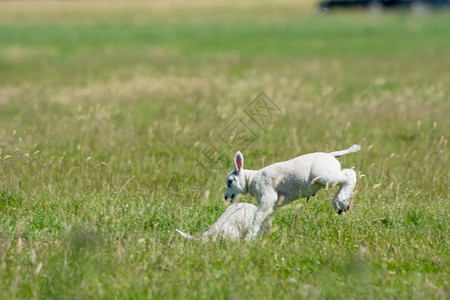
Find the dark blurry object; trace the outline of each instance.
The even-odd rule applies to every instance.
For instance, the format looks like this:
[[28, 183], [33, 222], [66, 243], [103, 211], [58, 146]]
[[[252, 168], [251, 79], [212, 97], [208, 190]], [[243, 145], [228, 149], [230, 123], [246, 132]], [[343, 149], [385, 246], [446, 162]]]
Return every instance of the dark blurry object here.
[[414, 12], [420, 12], [443, 8], [449, 6], [449, 0], [327, 0], [319, 2], [319, 9], [324, 12], [327, 12], [333, 9], [338, 8], [348, 8], [357, 7], [364, 8], [371, 12], [380, 12], [386, 8], [405, 8], [410, 10]]

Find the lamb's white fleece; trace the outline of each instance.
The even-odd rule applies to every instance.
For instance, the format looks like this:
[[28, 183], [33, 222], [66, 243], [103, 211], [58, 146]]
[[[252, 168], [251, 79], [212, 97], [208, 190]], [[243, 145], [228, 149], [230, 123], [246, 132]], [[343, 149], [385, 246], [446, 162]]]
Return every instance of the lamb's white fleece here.
[[319, 152], [302, 155], [287, 161], [275, 163], [258, 170], [244, 170], [244, 158], [241, 152], [237, 152], [234, 157], [235, 169], [227, 175], [226, 180], [227, 187], [224, 199], [234, 201], [239, 195], [248, 193], [254, 197], [259, 205], [252, 224], [248, 230], [245, 239], [250, 239], [259, 233], [261, 228], [265, 231], [270, 228], [270, 220], [277, 207], [286, 205], [297, 199], [313, 197], [320, 189], [329, 187], [340, 186], [333, 199], [333, 207], [339, 214], [348, 210], [350, 205], [349, 201], [355, 187], [357, 179], [356, 173], [351, 169], [342, 169], [337, 157], [359, 151], [361, 147], [355, 144], [347, 149], [328, 153]]
[[[229, 206], [225, 211], [211, 227], [210, 229], [203, 234], [200, 238], [219, 239], [229, 239], [235, 241], [242, 239], [245, 235], [254, 218], [254, 215], [257, 209], [255, 205], [247, 203], [237, 203]], [[175, 230], [186, 239], [195, 239], [194, 237], [177, 229]]]

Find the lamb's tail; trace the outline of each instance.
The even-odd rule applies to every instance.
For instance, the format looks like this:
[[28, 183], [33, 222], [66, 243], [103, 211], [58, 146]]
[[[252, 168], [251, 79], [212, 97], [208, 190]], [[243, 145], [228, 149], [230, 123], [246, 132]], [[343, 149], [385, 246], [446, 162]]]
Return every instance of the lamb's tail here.
[[341, 156], [352, 153], [356, 152], [360, 150], [361, 150], [361, 146], [357, 144], [354, 144], [349, 148], [345, 150], [336, 151], [329, 153], [331, 155], [335, 157], [335, 158], [339, 158]]
[[191, 240], [194, 238], [194, 237], [177, 229], [175, 229], [178, 234], [179, 234], [186, 239]]

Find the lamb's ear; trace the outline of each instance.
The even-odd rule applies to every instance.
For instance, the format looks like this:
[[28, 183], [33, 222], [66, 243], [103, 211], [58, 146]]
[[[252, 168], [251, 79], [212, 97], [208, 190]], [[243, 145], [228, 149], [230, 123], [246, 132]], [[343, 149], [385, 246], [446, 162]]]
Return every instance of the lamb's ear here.
[[234, 157], [235, 169], [236, 172], [238, 172], [242, 170], [243, 169], [244, 159], [242, 153], [239, 151], [237, 151]]

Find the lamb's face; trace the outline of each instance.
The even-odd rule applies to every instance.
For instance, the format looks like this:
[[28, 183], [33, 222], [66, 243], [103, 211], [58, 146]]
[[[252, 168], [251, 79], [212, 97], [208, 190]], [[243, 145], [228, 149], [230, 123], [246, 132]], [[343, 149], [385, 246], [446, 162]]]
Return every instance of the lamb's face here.
[[226, 177], [226, 186], [225, 199], [226, 201], [230, 201], [232, 203], [236, 200], [238, 195], [245, 194], [246, 190], [246, 186], [245, 179], [243, 172], [241, 170], [240, 172], [232, 171]]
[[232, 202], [236, 200], [238, 195], [246, 193], [247, 188], [246, 185], [245, 178], [243, 170], [243, 155], [239, 151], [234, 155], [235, 170], [229, 173], [226, 178], [226, 185], [225, 200]]

